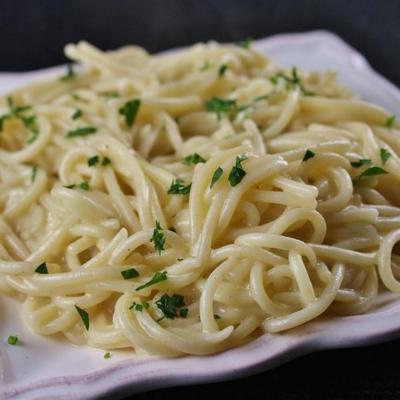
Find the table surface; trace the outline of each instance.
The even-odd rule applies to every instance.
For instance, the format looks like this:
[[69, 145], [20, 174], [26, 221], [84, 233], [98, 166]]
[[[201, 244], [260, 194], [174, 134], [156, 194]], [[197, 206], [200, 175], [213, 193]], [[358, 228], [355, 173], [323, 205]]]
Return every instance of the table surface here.
[[[366, 56], [372, 66], [391, 81], [400, 87], [400, 1], [394, 0], [355, 0], [293, 1], [232, 0], [228, 1], [208, 0], [199, 1], [191, 0], [102, 1], [94, 0], [39, 0], [34, 2], [29, 0], [2, 0], [0, 16], [0, 71], [25, 71], [56, 65], [66, 61], [61, 50], [65, 43], [85, 39], [104, 49], [111, 49], [126, 44], [136, 43], [152, 52], [212, 39], [220, 41], [238, 41], [247, 37], [259, 38], [278, 33], [325, 29], [335, 32]], [[400, 339], [388, 343], [362, 348], [325, 351], [308, 355], [267, 372], [229, 382], [159, 390], [134, 396], [135, 400], [147, 400], [170, 396], [176, 399], [202, 399], [211, 395], [221, 395], [230, 399], [255, 399], [267, 397], [274, 400], [355, 399], [400, 399], [400, 382], [395, 358], [400, 349]]]

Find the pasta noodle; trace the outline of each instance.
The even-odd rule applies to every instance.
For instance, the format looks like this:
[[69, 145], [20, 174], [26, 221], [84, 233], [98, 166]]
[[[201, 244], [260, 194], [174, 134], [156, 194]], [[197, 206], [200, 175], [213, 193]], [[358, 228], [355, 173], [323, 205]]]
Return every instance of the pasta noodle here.
[[400, 178], [400, 131], [394, 117], [380, 107], [358, 100], [351, 92], [336, 83], [334, 72], [319, 73], [279, 68], [252, 48], [212, 43], [200, 44], [176, 53], [151, 56], [137, 46], [104, 53], [85, 42], [66, 46], [66, 55], [81, 66], [77, 72], [71, 66], [64, 76], [33, 83], [12, 92], [0, 102], [0, 291], [17, 297], [23, 302], [23, 320], [35, 334], [44, 335], [63, 334], [70, 342], [105, 349], [133, 348], [136, 352], [169, 356], [213, 353], [248, 342], [261, 334], [281, 333], [324, 315], [360, 314], [373, 307], [379, 290], [400, 291], [400, 192], [395, 188]]

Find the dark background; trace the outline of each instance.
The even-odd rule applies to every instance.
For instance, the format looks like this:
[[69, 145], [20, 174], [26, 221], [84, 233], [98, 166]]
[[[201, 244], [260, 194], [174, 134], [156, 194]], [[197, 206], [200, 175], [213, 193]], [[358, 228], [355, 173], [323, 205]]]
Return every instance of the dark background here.
[[[214, 0], [150, 0], [142, 1], [116, 0], [112, 1], [90, 0], [19, 0], [0, 0], [0, 71], [21, 71], [51, 66], [65, 62], [62, 51], [63, 46], [68, 42], [84, 39], [103, 49], [111, 49], [125, 44], [134, 43], [145, 47], [152, 52], [211, 39], [222, 41], [238, 41], [248, 37], [259, 38], [278, 33], [325, 29], [335, 32], [365, 55], [375, 69], [400, 86], [400, 1], [379, 0], [347, 0], [301, 1], [277, 0], [273, 1], [247, 0], [218, 1]], [[339, 400], [368, 399], [400, 399], [400, 370], [396, 363], [400, 350], [400, 339], [389, 343], [365, 348], [329, 351], [309, 355], [268, 372], [230, 382], [160, 390], [135, 396], [135, 400], [144, 400], [168, 398], [191, 400], [209, 398], [214, 395], [232, 399], [310, 400], [331, 399]]]

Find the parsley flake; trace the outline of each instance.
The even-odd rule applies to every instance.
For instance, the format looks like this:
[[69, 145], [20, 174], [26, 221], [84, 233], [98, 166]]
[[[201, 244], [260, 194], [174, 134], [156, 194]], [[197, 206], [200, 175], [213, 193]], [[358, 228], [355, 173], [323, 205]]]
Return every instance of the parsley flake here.
[[74, 120], [79, 119], [83, 114], [82, 110], [78, 109], [76, 109], [74, 113], [73, 113], [71, 117], [73, 121]]
[[95, 166], [99, 161], [99, 157], [100, 156], [97, 155], [93, 156], [89, 158], [88, 158], [87, 162], [89, 167]]
[[18, 341], [18, 337], [14, 335], [10, 335], [7, 340], [8, 344], [11, 345], [16, 345]]
[[165, 240], [165, 236], [163, 232], [163, 230], [159, 222], [160, 221], [156, 221], [156, 226], [154, 230], [153, 231], [152, 237], [150, 238], [150, 242], [153, 242], [155, 250], [158, 251], [159, 255], [161, 255], [161, 251], [165, 250], [164, 249]]
[[168, 194], [185, 195], [189, 194], [191, 189], [191, 183], [185, 186], [182, 181], [183, 180], [177, 179], [176, 180], [172, 182], [170, 187], [167, 192]]
[[351, 162], [351, 164], [354, 168], [358, 168], [364, 165], [367, 165], [372, 163], [371, 159], [358, 159], [360, 160]]
[[228, 67], [226, 64], [223, 64], [219, 67], [218, 72], [219, 77], [223, 77]]
[[207, 61], [206, 60], [202, 66], [201, 65], [200, 71], [204, 72], [205, 71], [211, 68], [211, 64]]
[[110, 164], [111, 162], [111, 160], [107, 157], [105, 157], [102, 162], [102, 166], [106, 166]]
[[126, 280], [137, 277], [139, 276], [139, 272], [134, 268], [132, 268], [125, 270], [121, 271], [121, 273], [122, 277]]
[[387, 171], [380, 167], [376, 166], [371, 166], [360, 174], [358, 178], [359, 179], [363, 178], [361, 177], [376, 176], [374, 175], [388, 174], [388, 171]]
[[67, 70], [65, 74], [59, 78], [59, 80], [64, 82], [72, 79], [76, 77], [76, 74], [73, 68], [73, 66], [72, 64], [68, 64], [67, 66]]
[[307, 149], [302, 160], [304, 162], [311, 158], [315, 156], [315, 153], [312, 151], [308, 149]]
[[167, 271], [162, 271], [164, 272], [156, 272], [152, 278], [146, 283], [136, 288], [136, 291], [138, 291], [148, 287], [159, 283], [164, 281], [168, 279], [167, 276]]
[[85, 127], [81, 127], [74, 130], [68, 131], [65, 136], [68, 138], [73, 138], [83, 136], [87, 136], [96, 133], [97, 129], [94, 127], [89, 126]]
[[134, 122], [141, 104], [141, 100], [139, 99], [132, 99], [127, 102], [119, 109], [119, 113], [125, 117], [125, 120], [128, 127], [132, 126]]
[[89, 330], [90, 323], [89, 318], [89, 314], [83, 309], [76, 305], [75, 304], [75, 309], [76, 309], [78, 313], [81, 318], [86, 329], [87, 330]]
[[214, 173], [212, 177], [210, 185], [210, 188], [211, 190], [214, 185], [220, 178], [223, 174], [223, 169], [220, 167], [218, 167], [214, 172]]
[[48, 274], [48, 271], [47, 267], [46, 262], [44, 262], [40, 264], [35, 270], [36, 273], [43, 274]]
[[90, 188], [89, 183], [85, 181], [82, 182], [78, 185], [80, 189], [85, 190], [83, 191], [88, 191]]
[[38, 169], [38, 166], [36, 165], [32, 167], [31, 178], [31, 183], [35, 183], [33, 182], [35, 181]]
[[391, 156], [391, 153], [384, 148], [381, 148], [380, 151], [380, 156], [382, 163], [383, 166], [388, 160]]
[[228, 179], [230, 183], [231, 186], [233, 187], [240, 183], [246, 174], [246, 172], [242, 167], [241, 162], [247, 159], [247, 157], [245, 156], [237, 156], [235, 165], [230, 172]]
[[200, 163], [204, 163], [207, 161], [197, 153], [193, 153], [193, 154], [187, 156], [183, 159], [182, 163], [186, 165], [196, 164]]
[[149, 309], [149, 303], [145, 301], [142, 304], [134, 302], [133, 303], [129, 308], [129, 310], [135, 309], [133, 310], [137, 311], [142, 312], [144, 307], [144, 309]]
[[[163, 318], [174, 319], [178, 316], [178, 308], [185, 306], [183, 295], [173, 294], [171, 297], [167, 294], [163, 294], [160, 299], [156, 301], [155, 305], [156, 304], [163, 314]], [[187, 308], [186, 311], [182, 313], [187, 316]]]
[[245, 38], [243, 41], [238, 44], [239, 46], [244, 48], [246, 49], [250, 49], [252, 44], [252, 39], [250, 38]]
[[104, 359], [110, 359], [112, 356], [110, 352], [106, 352], [104, 355]]
[[394, 115], [387, 117], [387, 119], [385, 121], [384, 126], [390, 129], [393, 127], [395, 120], [395, 115]]
[[213, 112], [217, 114], [217, 118], [220, 119], [222, 114], [228, 114], [229, 117], [232, 118], [236, 115], [237, 111], [237, 107], [236, 100], [225, 99], [214, 97], [205, 101], [204, 104], [205, 109], [209, 112]]

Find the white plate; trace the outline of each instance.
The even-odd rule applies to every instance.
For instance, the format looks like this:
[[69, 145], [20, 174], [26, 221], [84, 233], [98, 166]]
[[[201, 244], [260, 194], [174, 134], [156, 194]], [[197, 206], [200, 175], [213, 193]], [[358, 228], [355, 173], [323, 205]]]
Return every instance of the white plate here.
[[[32, 335], [23, 325], [20, 318], [20, 305], [15, 301], [2, 297], [0, 304], [0, 356], [1, 364], [0, 399], [92, 399], [113, 391], [113, 398], [155, 388], [215, 381], [247, 375], [273, 367], [305, 353], [320, 349], [345, 347], [368, 344], [400, 336], [400, 298], [391, 293], [380, 298], [380, 304], [372, 311], [364, 315], [327, 319], [321, 318], [298, 329], [279, 335], [265, 335], [247, 345], [215, 355], [204, 357], [189, 356], [177, 359], [145, 358], [140, 360], [131, 352], [114, 351], [111, 359], [104, 360], [103, 351], [73, 346], [64, 341]], [[339, 80], [355, 91], [363, 98], [381, 105], [394, 113], [400, 109], [400, 90], [374, 71], [363, 57], [332, 33], [321, 31], [307, 33], [280, 35], [257, 41], [254, 45], [277, 63], [290, 66], [295, 65], [305, 69], [316, 70], [336, 69], [339, 74]], [[58, 67], [40, 71], [17, 74], [0, 74], [0, 89], [1, 93], [39, 76], [60, 73], [64, 68]], [[9, 334], [17, 334], [22, 342], [17, 346], [8, 346], [6, 341]]]

